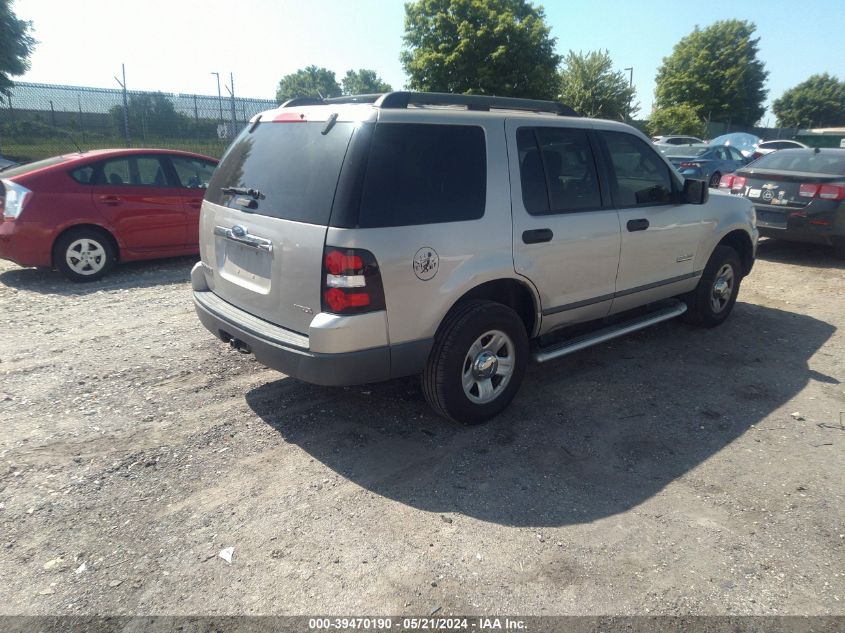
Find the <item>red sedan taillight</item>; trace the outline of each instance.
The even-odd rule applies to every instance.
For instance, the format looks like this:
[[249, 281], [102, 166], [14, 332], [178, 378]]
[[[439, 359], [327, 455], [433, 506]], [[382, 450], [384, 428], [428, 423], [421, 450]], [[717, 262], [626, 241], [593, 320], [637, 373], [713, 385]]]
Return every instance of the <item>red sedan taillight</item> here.
[[348, 249], [326, 246], [324, 250], [323, 265], [323, 277], [321, 294], [323, 311], [338, 314], [357, 314], [385, 309], [384, 291], [379, 268], [373, 253], [362, 249]]

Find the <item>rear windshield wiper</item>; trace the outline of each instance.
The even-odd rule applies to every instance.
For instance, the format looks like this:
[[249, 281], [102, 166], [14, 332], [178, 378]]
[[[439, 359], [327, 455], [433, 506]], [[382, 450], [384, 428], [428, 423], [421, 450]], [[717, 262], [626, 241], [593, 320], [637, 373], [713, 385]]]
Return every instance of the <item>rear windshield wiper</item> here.
[[259, 190], [251, 188], [237, 187], [222, 187], [220, 193], [232, 195], [241, 195], [248, 196], [256, 200], [262, 200], [266, 197]]

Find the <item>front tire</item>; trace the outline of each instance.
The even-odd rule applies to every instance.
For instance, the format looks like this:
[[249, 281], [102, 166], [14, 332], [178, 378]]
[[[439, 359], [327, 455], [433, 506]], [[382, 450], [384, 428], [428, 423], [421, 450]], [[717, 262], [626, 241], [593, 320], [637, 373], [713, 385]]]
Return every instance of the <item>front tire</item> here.
[[71, 281], [78, 282], [90, 282], [101, 278], [109, 272], [115, 264], [116, 256], [115, 250], [109, 237], [103, 232], [87, 228], [80, 228], [71, 230], [61, 235], [54, 245], [53, 254], [54, 266]]
[[474, 300], [458, 304], [444, 320], [435, 337], [435, 341], [422, 376], [422, 388], [428, 403], [440, 414], [455, 421], [467, 424], [479, 424], [495, 416], [509, 405], [519, 388], [525, 373], [528, 357], [528, 337], [524, 324], [515, 311], [504, 305], [489, 301]]
[[739, 255], [734, 249], [728, 246], [720, 245], [715, 248], [695, 289], [684, 298], [689, 308], [682, 318], [686, 322], [703, 327], [714, 327], [724, 322], [732, 310], [736, 301], [742, 278], [742, 268]]

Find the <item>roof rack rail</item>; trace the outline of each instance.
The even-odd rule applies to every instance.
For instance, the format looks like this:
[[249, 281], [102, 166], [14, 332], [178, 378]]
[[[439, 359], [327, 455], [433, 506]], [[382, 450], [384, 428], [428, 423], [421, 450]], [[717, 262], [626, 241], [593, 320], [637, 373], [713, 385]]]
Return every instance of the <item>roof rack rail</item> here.
[[325, 103], [323, 99], [316, 97], [294, 97], [280, 104], [278, 107], [282, 108], [317, 105], [322, 105]]
[[578, 113], [569, 106], [555, 101], [537, 100], [521, 98], [427, 92], [414, 92], [401, 91], [378, 94], [352, 95], [325, 99], [314, 97], [297, 97], [284, 102], [279, 107], [285, 108], [301, 106], [339, 104], [370, 103], [377, 107], [388, 109], [403, 109], [409, 106], [439, 105], [444, 106], [466, 106], [468, 110], [479, 111], [489, 111], [493, 109], [519, 110], [533, 112], [544, 112], [564, 116], [579, 117]]
[[385, 94], [375, 102], [376, 106], [383, 108], [398, 109], [406, 108], [410, 105], [459, 105], [466, 106], [468, 110], [485, 111], [496, 109], [519, 110], [534, 112], [545, 112], [563, 116], [579, 116], [576, 111], [560, 102], [509, 97], [502, 97], [483, 95], [472, 95], [426, 92], [393, 92]]

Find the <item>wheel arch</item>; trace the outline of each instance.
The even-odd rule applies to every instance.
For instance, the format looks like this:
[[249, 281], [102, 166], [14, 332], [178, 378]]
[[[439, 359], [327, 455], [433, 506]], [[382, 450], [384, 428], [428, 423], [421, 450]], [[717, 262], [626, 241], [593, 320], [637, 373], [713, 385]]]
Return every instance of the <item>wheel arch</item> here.
[[741, 229], [736, 229], [726, 234], [718, 243], [717, 246], [722, 245], [728, 246], [734, 249], [739, 254], [743, 269], [742, 272], [744, 276], [750, 273], [754, 260], [754, 251], [751, 239], [747, 232]]
[[535, 290], [526, 282], [507, 277], [487, 281], [479, 284], [464, 292], [449, 308], [440, 323], [460, 304], [469, 300], [490, 300], [511, 307], [520, 317], [525, 326], [529, 338], [534, 336], [540, 325], [540, 304]]
[[101, 234], [109, 241], [114, 250], [116, 262], [120, 260], [120, 246], [113, 233], [101, 225], [90, 223], [80, 223], [68, 226], [64, 228], [55, 235], [51, 245], [51, 253], [52, 263], [55, 267], [56, 251], [56, 247], [60, 239], [68, 233], [74, 231], [82, 229], [92, 230]]

